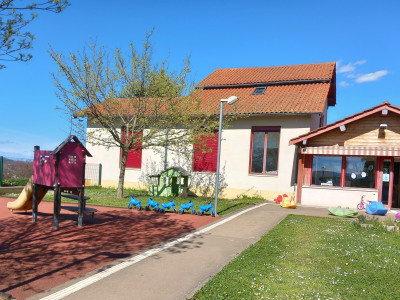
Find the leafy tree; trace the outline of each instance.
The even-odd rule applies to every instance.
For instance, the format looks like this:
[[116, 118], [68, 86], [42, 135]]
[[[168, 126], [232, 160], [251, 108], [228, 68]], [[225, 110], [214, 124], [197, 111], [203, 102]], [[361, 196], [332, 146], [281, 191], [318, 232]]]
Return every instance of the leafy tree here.
[[[31, 54], [25, 52], [32, 47], [32, 42], [34, 38], [33, 34], [27, 31], [24, 31], [25, 27], [39, 15], [33, 12], [44, 11], [48, 11], [58, 13], [64, 10], [69, 4], [67, 0], [53, 0], [36, 3], [24, 4], [23, 1], [13, 0], [0, 0], [0, 61], [22, 61], [26, 62], [32, 58]], [[0, 64], [0, 70], [7, 66]]]
[[[88, 117], [88, 123], [92, 125], [86, 132], [87, 141], [94, 145], [100, 145], [106, 147], [119, 147], [121, 151], [121, 158], [119, 180], [117, 197], [122, 198], [127, 157], [129, 149], [143, 149], [150, 148], [156, 151], [164, 151], [165, 148], [188, 155], [191, 149], [190, 145], [197, 142], [200, 135], [212, 135], [218, 126], [218, 118], [204, 110], [204, 105], [200, 113], [200, 100], [197, 92], [193, 90], [193, 82], [189, 79], [190, 67], [190, 61], [188, 57], [184, 60], [183, 68], [179, 71], [170, 71], [166, 60], [159, 63], [153, 62], [153, 50], [150, 40], [152, 32], [146, 34], [143, 44], [143, 50], [139, 53], [131, 42], [129, 53], [124, 55], [120, 49], [113, 51], [112, 60], [106, 48], [92, 43], [89, 48], [77, 53], [70, 53], [67, 59], [63, 54], [51, 49], [50, 54], [59, 67], [58, 73], [53, 75], [58, 97], [63, 104], [62, 108], [67, 114], [71, 114], [76, 117]], [[85, 133], [83, 127], [75, 127], [75, 132], [79, 135]], [[77, 122], [73, 125], [82, 125]], [[125, 133], [121, 128], [126, 128]]]

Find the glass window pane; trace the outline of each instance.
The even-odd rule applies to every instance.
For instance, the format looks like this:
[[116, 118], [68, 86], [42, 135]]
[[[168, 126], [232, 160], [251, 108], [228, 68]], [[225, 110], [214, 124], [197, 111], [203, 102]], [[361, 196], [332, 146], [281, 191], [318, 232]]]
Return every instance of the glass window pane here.
[[278, 170], [278, 165], [279, 143], [279, 137], [280, 133], [278, 132], [269, 132], [267, 138], [267, 147], [266, 168], [266, 173], [275, 174], [277, 174]]
[[251, 164], [251, 172], [258, 173], [262, 173], [263, 171], [264, 148], [265, 137], [265, 133], [263, 132], [254, 132], [253, 135], [252, 155]]
[[334, 186], [340, 186], [341, 171], [342, 163], [342, 156], [313, 156], [312, 183], [313, 185]]
[[371, 157], [346, 157], [346, 165], [345, 186], [348, 187], [374, 188], [375, 188], [376, 159], [377, 158]]

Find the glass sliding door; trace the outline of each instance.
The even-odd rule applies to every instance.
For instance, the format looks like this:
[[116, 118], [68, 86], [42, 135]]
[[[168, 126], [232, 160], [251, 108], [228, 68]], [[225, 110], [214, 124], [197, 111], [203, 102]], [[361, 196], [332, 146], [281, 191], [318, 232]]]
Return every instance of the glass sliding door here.
[[391, 200], [393, 184], [392, 181], [393, 175], [392, 177], [393, 171], [393, 160], [389, 158], [390, 159], [383, 159], [382, 167], [381, 172], [381, 179], [380, 177], [381, 182], [380, 187], [381, 185], [381, 200], [384, 205], [388, 205], [391, 206]]

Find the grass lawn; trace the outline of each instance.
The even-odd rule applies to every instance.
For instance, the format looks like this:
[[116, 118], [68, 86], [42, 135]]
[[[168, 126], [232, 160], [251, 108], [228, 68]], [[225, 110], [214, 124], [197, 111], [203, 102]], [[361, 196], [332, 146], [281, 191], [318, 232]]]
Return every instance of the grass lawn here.
[[[120, 199], [116, 198], [117, 191], [113, 188], [91, 187], [87, 187], [85, 190], [85, 195], [90, 197], [86, 204], [120, 207], [127, 207], [131, 196], [133, 196], [142, 202], [143, 209], [147, 205], [147, 201], [150, 197], [145, 190], [124, 189], [124, 198]], [[218, 199], [218, 214], [223, 215], [234, 211], [238, 209], [264, 201], [266, 199], [247, 197], [246, 196], [236, 199]], [[206, 205], [209, 201], [214, 205], [214, 198], [194, 197], [183, 198], [179, 197], [174, 198], [170, 197], [152, 197], [154, 201], [160, 202], [160, 208], [162, 203], [167, 203], [172, 199], [174, 200], [178, 210], [180, 209], [180, 203], [188, 203], [191, 199], [194, 204], [194, 209], [198, 211], [200, 205]], [[49, 192], [45, 197], [44, 200], [53, 201], [53, 193]], [[61, 202], [72, 202], [77, 203], [77, 201], [73, 201], [63, 198]], [[209, 215], [210, 213], [205, 212], [205, 215]], [[11, 195], [16, 197], [19, 195]], [[184, 212], [188, 213], [189, 211]]]
[[266, 235], [257, 243], [251, 246], [243, 252], [222, 270], [200, 290], [196, 293], [192, 299], [372, 299], [398, 299], [400, 294], [400, 234], [396, 232], [389, 232], [380, 226], [376, 225], [370, 228], [363, 228], [356, 226], [349, 220], [330, 218], [321, 218], [290, 215]]

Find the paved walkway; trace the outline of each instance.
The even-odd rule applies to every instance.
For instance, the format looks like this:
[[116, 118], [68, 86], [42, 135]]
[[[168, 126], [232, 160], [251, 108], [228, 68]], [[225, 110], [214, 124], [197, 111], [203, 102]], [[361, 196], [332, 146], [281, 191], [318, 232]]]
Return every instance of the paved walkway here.
[[46, 292], [35, 295], [28, 299], [120, 299], [150, 299], [185, 299], [190, 297], [229, 262], [250, 245], [256, 242], [265, 234], [289, 214], [305, 215], [327, 217], [329, 216], [326, 208], [319, 208], [299, 207], [295, 209], [284, 209], [275, 204], [267, 203], [251, 207], [225, 217], [190, 234], [135, 254], [131, 257], [124, 259], [75, 279], [69, 281]]

